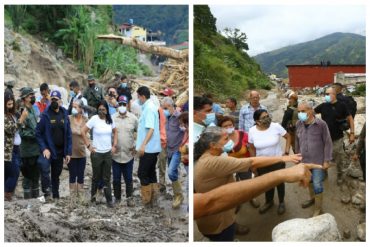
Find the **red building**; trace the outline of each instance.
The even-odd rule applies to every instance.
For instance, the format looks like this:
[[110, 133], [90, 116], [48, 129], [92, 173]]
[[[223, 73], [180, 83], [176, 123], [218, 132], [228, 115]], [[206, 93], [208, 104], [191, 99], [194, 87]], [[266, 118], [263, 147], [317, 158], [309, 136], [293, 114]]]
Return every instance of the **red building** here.
[[285, 65], [288, 69], [289, 85], [291, 88], [314, 87], [318, 85], [323, 86], [334, 83], [334, 74], [339, 72], [348, 73], [366, 73], [366, 65]]

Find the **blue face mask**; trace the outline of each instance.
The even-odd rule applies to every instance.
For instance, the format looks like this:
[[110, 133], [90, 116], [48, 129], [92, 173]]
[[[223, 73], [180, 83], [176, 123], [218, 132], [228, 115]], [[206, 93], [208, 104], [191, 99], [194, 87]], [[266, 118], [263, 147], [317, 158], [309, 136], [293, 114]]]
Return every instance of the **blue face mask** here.
[[199, 124], [195, 123], [194, 122], [193, 129], [193, 141], [194, 143], [198, 141], [205, 128], [205, 127]]
[[76, 95], [77, 94], [73, 91], [70, 91], [70, 94], [71, 98], [75, 97]]
[[127, 88], [127, 83], [121, 83], [121, 88]]
[[233, 149], [234, 143], [231, 139], [224, 145], [223, 150], [223, 151], [228, 153], [229, 152]]
[[167, 118], [170, 117], [171, 114], [170, 113], [168, 109], [164, 109], [166, 110], [163, 110], [164, 114]]
[[203, 120], [203, 123], [207, 126], [211, 124], [212, 123], [214, 123], [216, 118], [215, 113], [208, 113], [207, 115], [206, 113], [206, 118], [207, 119]]
[[331, 101], [330, 95], [325, 95], [325, 101], [328, 103], [332, 102]]
[[138, 99], [137, 98], [136, 103], [141, 106], [144, 104]]
[[307, 113], [303, 112], [299, 112], [298, 115], [298, 119], [303, 122], [305, 122], [308, 118], [308, 117]]

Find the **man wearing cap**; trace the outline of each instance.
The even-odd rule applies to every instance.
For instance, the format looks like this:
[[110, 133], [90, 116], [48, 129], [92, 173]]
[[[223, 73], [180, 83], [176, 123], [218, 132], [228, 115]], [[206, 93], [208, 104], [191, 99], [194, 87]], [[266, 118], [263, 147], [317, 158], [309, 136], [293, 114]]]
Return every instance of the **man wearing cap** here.
[[20, 145], [20, 155], [22, 160], [21, 169], [24, 178], [22, 183], [24, 194], [24, 199], [37, 198], [39, 195], [39, 170], [37, 164], [37, 160], [40, 154], [40, 151], [37, 142], [36, 138], [37, 116], [33, 105], [35, 102], [35, 94], [34, 90], [30, 87], [25, 87], [21, 89], [21, 93], [20, 97], [22, 100], [21, 113], [21, 117], [19, 118], [19, 122], [21, 126], [20, 134], [22, 141]]
[[173, 97], [171, 96], [175, 93], [174, 90], [170, 89], [172, 88], [167, 88], [163, 90], [160, 92], [160, 93], [165, 96], [169, 97]]
[[133, 190], [133, 181], [132, 176], [134, 159], [135, 149], [135, 132], [137, 132], [138, 120], [136, 116], [127, 110], [128, 100], [125, 95], [118, 96], [118, 111], [112, 117], [117, 129], [117, 133], [120, 138], [118, 138], [117, 148], [116, 152], [112, 156], [113, 186], [114, 192], [114, 196], [117, 204], [121, 201], [121, 180], [122, 174], [124, 179], [126, 188], [126, 192], [127, 206], [134, 206], [132, 198]]
[[292, 92], [288, 95], [288, 100], [289, 100], [287, 109], [286, 110], [283, 117], [282, 124], [281, 124], [284, 129], [291, 135], [291, 146], [295, 154], [295, 143], [296, 127], [296, 123], [298, 119], [298, 109], [297, 111], [298, 103], [298, 97], [296, 93]]
[[132, 99], [131, 89], [129, 85], [127, 76], [126, 75], [122, 75], [120, 79], [120, 84], [118, 88], [117, 89], [118, 94], [120, 95], [124, 95], [126, 96], [128, 101], [127, 110], [130, 111], [131, 109], [131, 104], [130, 102]]
[[96, 109], [100, 101], [101, 101], [104, 99], [103, 90], [101, 86], [96, 84], [94, 76], [91, 74], [89, 74], [87, 79], [88, 81], [89, 87], [84, 90], [83, 97], [85, 97], [87, 99], [88, 105]]
[[[42, 189], [46, 199], [50, 199], [50, 186], [52, 190], [53, 199], [59, 199], [59, 177], [63, 168], [63, 161], [67, 164], [69, 163], [72, 152], [72, 136], [68, 114], [68, 111], [62, 107], [61, 95], [59, 91], [55, 90], [51, 92], [51, 101], [50, 105], [41, 116], [40, 121], [37, 126], [36, 135], [39, 146], [42, 153], [39, 158], [38, 163], [40, 168]], [[51, 180], [50, 177], [50, 170], [51, 172]]]
[[5, 93], [7, 93], [13, 95], [14, 95], [13, 90], [14, 85], [15, 81], [13, 80], [8, 80], [7, 82], [6, 80], [5, 86], [6, 84]]

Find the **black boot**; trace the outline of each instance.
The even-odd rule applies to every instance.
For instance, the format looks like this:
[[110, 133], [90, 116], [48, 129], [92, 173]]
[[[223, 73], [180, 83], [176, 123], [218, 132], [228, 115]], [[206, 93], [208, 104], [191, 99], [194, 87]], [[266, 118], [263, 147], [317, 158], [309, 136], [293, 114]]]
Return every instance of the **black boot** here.
[[132, 182], [128, 184], [126, 184], [126, 194], [127, 202], [127, 206], [132, 207], [134, 206], [134, 203], [132, 199], [133, 188], [133, 184]]
[[119, 182], [113, 182], [113, 186], [114, 192], [115, 202], [118, 203], [121, 201], [121, 183]]
[[32, 189], [32, 198], [38, 198], [39, 196], [39, 189], [38, 188], [36, 189]]
[[98, 187], [98, 186], [97, 184], [92, 182], [91, 189], [91, 200], [89, 200], [93, 203], [97, 202], [96, 201], [96, 195]]
[[32, 198], [32, 194], [31, 189], [24, 189], [24, 199], [31, 199]]
[[112, 196], [111, 189], [110, 187], [106, 187], [105, 189], [104, 187], [104, 192], [107, 204], [108, 207], [112, 208], [114, 207], [112, 201]]

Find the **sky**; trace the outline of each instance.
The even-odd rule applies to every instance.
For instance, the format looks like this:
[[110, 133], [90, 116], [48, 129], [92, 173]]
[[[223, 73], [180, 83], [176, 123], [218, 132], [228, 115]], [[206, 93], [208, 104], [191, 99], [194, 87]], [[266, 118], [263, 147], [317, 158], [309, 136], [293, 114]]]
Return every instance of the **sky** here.
[[287, 46], [313, 40], [335, 32], [347, 32], [365, 35], [366, 26], [366, 6], [358, 5], [298, 5], [294, 6], [284, 5], [277, 6], [267, 5], [241, 5], [237, 6], [217, 5], [210, 5], [211, 12], [217, 19], [216, 25], [218, 30], [222, 30], [226, 27], [234, 28], [238, 28], [247, 35], [249, 48], [248, 55], [253, 56]]

